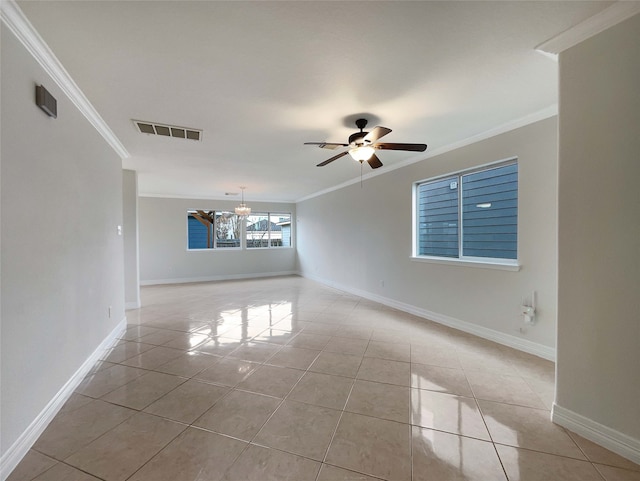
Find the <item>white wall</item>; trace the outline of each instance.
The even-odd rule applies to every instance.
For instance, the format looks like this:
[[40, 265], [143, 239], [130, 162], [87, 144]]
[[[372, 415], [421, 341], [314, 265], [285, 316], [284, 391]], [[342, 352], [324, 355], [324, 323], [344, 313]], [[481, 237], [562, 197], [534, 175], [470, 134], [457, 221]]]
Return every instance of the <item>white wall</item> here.
[[638, 305], [640, 284], [640, 14], [560, 54], [559, 240], [558, 293], [558, 347], [556, 411], [573, 420], [582, 416], [586, 428], [611, 429], [609, 435], [631, 448], [625, 455], [635, 454], [635, 461], [640, 463], [640, 312]]
[[129, 309], [140, 307], [140, 290], [139, 257], [138, 214], [138, 195], [137, 172], [130, 170], [122, 170], [123, 208], [123, 235], [124, 269], [125, 307]]
[[[521, 347], [552, 358], [555, 345], [556, 313], [556, 260], [557, 120], [550, 118], [367, 180], [362, 188], [356, 184], [298, 203], [298, 248], [300, 272], [306, 276], [397, 304], [445, 321], [470, 323], [464, 327], [479, 330], [481, 335], [489, 335], [501, 342], [524, 343]], [[522, 269], [518, 272], [418, 262], [410, 259], [412, 242], [412, 182], [512, 157], [519, 157], [519, 218], [518, 251]], [[520, 314], [521, 298], [535, 290], [537, 294], [539, 322], [522, 335], [517, 329], [523, 326]]]
[[[1, 274], [2, 280], [1, 303], [1, 447], [3, 456], [108, 335], [124, 318], [122, 242], [116, 228], [122, 221], [122, 179], [121, 160], [14, 37], [3, 24], [1, 42], [2, 95], [1, 168]], [[58, 119], [50, 119], [35, 104], [35, 84], [43, 84], [58, 100]], [[112, 318], [108, 317], [108, 306], [112, 306]]]
[[[232, 211], [240, 202], [239, 198], [232, 201], [140, 197], [139, 203], [140, 266], [141, 284], [149, 284], [206, 280], [216, 280], [275, 275], [292, 273], [296, 271], [295, 241], [295, 225], [293, 225], [294, 248], [285, 248], [234, 250], [219, 249], [205, 250], [187, 250], [187, 211], [195, 209]], [[246, 204], [256, 212], [290, 212], [295, 219], [295, 204], [254, 202], [247, 200]]]

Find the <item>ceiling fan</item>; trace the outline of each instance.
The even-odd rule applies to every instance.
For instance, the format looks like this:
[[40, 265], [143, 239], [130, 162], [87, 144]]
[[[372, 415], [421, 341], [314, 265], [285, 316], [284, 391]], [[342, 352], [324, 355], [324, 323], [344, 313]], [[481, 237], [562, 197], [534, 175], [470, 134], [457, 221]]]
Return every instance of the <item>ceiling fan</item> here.
[[320, 148], [330, 149], [334, 150], [341, 147], [347, 147], [349, 149], [316, 165], [320, 167], [324, 166], [350, 153], [353, 159], [361, 163], [366, 162], [374, 169], [381, 167], [382, 163], [375, 153], [375, 150], [396, 150], [422, 152], [426, 150], [427, 144], [397, 143], [390, 143], [376, 142], [381, 138], [393, 131], [385, 127], [379, 126], [374, 127], [370, 132], [363, 132], [368, 122], [366, 119], [359, 119], [354, 123], [361, 130], [349, 136], [348, 143], [312, 142], [307, 142], [303, 145], [316, 145]]

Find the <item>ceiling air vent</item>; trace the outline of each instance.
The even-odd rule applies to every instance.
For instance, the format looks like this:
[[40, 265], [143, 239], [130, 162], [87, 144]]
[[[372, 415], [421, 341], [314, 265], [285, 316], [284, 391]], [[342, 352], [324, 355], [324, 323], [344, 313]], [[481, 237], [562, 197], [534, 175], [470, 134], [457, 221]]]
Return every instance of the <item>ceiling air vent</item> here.
[[185, 139], [200, 141], [202, 140], [202, 130], [176, 126], [155, 123], [135, 120], [133, 122], [140, 133]]

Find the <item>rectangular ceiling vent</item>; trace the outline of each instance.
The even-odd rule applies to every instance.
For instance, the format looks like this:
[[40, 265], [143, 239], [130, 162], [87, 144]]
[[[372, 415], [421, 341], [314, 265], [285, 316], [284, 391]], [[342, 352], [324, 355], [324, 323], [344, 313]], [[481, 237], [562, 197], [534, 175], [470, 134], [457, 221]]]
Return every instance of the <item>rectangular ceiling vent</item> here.
[[133, 122], [140, 133], [185, 139], [198, 141], [202, 141], [202, 130], [156, 123], [143, 121], [133, 120]]

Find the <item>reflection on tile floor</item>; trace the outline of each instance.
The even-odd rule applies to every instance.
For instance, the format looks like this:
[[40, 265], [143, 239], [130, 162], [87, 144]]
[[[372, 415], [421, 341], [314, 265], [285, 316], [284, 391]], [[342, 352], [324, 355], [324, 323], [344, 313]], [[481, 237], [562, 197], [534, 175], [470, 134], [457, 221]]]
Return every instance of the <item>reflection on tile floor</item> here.
[[129, 327], [92, 370], [8, 480], [196, 481], [307, 480], [313, 481], [378, 480], [640, 481], [639, 466], [549, 422], [555, 370], [552, 363], [295, 276], [258, 280], [146, 287], [142, 291], [144, 308], [127, 312]]

